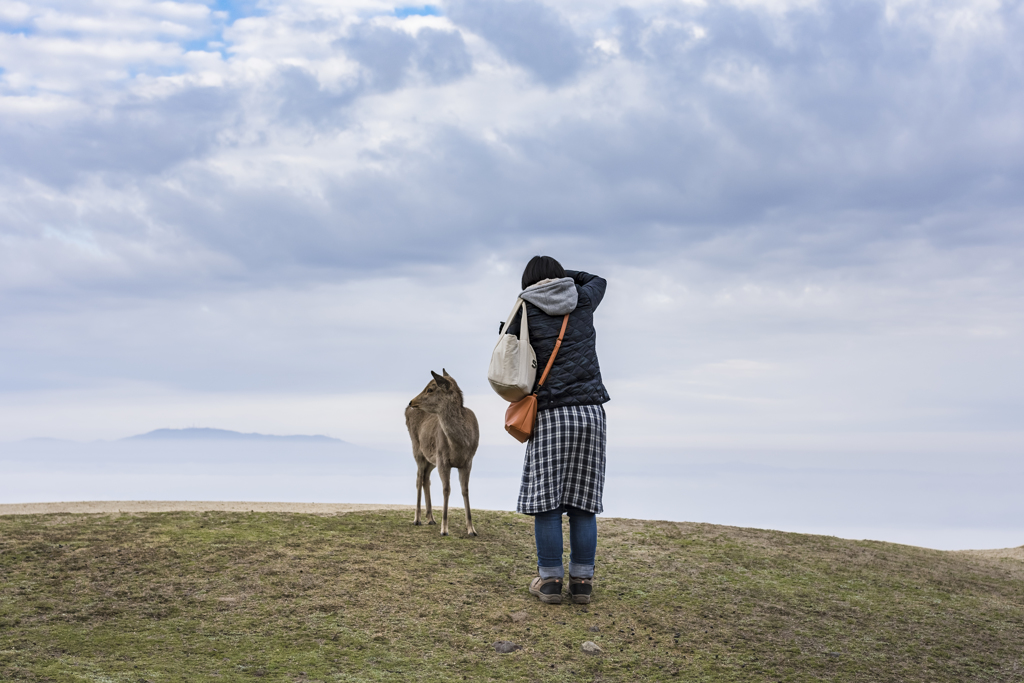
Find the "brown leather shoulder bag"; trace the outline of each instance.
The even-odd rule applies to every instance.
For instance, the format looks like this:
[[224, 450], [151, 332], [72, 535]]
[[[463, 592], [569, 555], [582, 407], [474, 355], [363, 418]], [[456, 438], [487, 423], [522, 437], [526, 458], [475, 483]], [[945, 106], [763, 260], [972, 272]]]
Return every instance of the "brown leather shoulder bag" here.
[[570, 314], [565, 314], [560, 332], [553, 350], [535, 390], [533, 393], [514, 403], [510, 404], [506, 411], [505, 422], [505, 430], [520, 442], [526, 442], [532, 435], [537, 413], [537, 393], [546, 380], [562, 343]]

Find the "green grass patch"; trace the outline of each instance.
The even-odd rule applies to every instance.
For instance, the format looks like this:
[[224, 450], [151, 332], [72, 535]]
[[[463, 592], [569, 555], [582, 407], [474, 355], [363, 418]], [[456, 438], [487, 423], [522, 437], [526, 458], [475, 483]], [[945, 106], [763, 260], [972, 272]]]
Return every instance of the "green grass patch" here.
[[[1024, 681], [1024, 561], [987, 559], [884, 543], [697, 524], [599, 519], [599, 569], [592, 605], [542, 605], [525, 590], [535, 568], [531, 519], [511, 513], [476, 511], [478, 538], [466, 538], [456, 510], [452, 537], [440, 538], [437, 526], [412, 527], [410, 512], [376, 512], [327, 516], [263, 513], [160, 513], [129, 515], [41, 515], [0, 517], [0, 681], [207, 681], [865, 681]], [[505, 655], [494, 651], [494, 641], [511, 640], [524, 648]], [[595, 641], [605, 652], [595, 657], [580, 650], [584, 640]]]

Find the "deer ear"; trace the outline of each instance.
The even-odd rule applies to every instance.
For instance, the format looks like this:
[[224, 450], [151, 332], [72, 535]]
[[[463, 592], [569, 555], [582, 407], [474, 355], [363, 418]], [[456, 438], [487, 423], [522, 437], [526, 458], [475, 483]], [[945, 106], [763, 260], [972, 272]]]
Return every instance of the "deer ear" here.
[[431, 370], [431, 374], [439, 387], [446, 388], [450, 387], [450, 382], [442, 376], [438, 374]]

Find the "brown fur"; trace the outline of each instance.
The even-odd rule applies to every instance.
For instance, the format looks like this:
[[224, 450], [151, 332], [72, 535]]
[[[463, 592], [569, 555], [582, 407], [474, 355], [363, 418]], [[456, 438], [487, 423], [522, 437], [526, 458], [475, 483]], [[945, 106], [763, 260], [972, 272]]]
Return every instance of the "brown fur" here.
[[466, 517], [468, 536], [477, 536], [472, 523], [468, 486], [472, 463], [479, 441], [479, 427], [474, 413], [463, 405], [463, 394], [454, 379], [443, 369], [441, 376], [431, 371], [433, 378], [418, 396], [411, 400], [405, 411], [406, 423], [412, 443], [413, 454], [417, 465], [417, 502], [413, 524], [421, 525], [421, 493], [425, 498], [427, 524], [435, 524], [432, 513], [430, 493], [430, 474], [436, 466], [442, 482], [444, 501], [441, 529], [441, 536], [448, 536], [448, 509], [450, 490], [450, 469], [458, 469]]

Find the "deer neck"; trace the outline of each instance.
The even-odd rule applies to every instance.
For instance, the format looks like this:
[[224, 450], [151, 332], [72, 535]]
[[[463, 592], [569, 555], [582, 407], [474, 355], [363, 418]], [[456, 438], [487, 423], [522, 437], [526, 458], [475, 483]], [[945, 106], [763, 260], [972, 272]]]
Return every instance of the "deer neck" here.
[[462, 406], [456, 405], [448, 405], [441, 411], [437, 413], [439, 420], [439, 424], [447, 439], [454, 444], [468, 444], [470, 441], [470, 436], [464, 415], [464, 410]]

